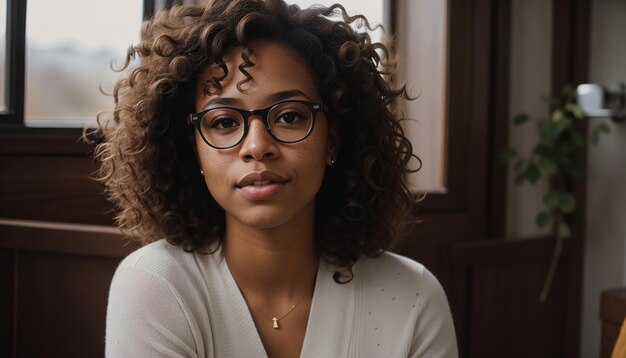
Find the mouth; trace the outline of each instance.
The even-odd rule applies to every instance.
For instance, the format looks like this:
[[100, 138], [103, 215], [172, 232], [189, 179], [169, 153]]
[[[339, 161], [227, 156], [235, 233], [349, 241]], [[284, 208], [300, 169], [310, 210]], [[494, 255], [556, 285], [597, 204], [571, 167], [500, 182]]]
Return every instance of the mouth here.
[[236, 187], [238, 188], [242, 188], [250, 186], [264, 186], [274, 184], [284, 184], [288, 182], [288, 179], [274, 172], [268, 171], [261, 172], [256, 172], [250, 173], [246, 175], [237, 182]]
[[272, 199], [278, 196], [283, 191], [285, 184], [289, 182], [288, 179], [274, 172], [268, 171], [264, 171], [262, 172], [254, 172], [247, 175], [240, 179], [236, 186], [238, 192], [245, 198], [252, 201], [263, 201]]
[[252, 183], [251, 185], [255, 186], [259, 186], [266, 185], [272, 183], [272, 181], [268, 180], [260, 180]]

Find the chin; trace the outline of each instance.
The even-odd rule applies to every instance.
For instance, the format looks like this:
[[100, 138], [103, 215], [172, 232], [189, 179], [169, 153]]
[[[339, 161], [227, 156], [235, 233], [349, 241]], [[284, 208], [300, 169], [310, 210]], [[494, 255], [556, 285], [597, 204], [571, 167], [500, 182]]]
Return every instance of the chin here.
[[313, 219], [315, 210], [315, 206], [312, 202], [301, 207], [295, 203], [291, 205], [284, 205], [284, 203], [273, 203], [259, 204], [249, 207], [239, 208], [228, 213], [234, 220], [246, 227], [253, 229], [271, 229], [294, 225], [294, 228], [302, 228], [307, 225], [309, 221]]
[[242, 224], [251, 228], [268, 229], [279, 227], [288, 224], [294, 217], [294, 211], [276, 210], [275, 208], [265, 207], [257, 207], [253, 209], [243, 210], [236, 213], [233, 217]]
[[266, 217], [256, 217], [252, 218], [238, 218], [239, 221], [245, 226], [252, 229], [265, 230], [269, 230], [278, 228], [285, 225], [289, 222], [285, 220], [280, 220], [276, 218]]

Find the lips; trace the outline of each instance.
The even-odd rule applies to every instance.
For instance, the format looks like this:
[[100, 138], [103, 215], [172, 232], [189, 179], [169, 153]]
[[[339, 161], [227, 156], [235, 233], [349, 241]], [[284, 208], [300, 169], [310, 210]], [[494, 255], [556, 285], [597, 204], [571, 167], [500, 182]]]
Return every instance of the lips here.
[[280, 194], [288, 181], [289, 180], [276, 173], [268, 171], [258, 173], [251, 173], [243, 177], [236, 185], [238, 192], [246, 199], [254, 201], [259, 201], [272, 199]]
[[262, 172], [256, 172], [248, 174], [239, 180], [236, 185], [239, 188], [250, 186], [262, 186], [276, 183], [277, 184], [284, 184], [289, 180], [274, 172], [268, 171], [264, 171]]

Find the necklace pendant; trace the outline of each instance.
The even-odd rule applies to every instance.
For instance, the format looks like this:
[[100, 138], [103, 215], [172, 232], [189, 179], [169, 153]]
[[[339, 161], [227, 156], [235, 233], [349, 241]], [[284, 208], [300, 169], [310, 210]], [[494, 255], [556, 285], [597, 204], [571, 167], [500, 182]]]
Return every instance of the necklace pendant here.
[[275, 329], [279, 329], [278, 320], [278, 318], [274, 317], [272, 318], [273, 322], [273, 328]]

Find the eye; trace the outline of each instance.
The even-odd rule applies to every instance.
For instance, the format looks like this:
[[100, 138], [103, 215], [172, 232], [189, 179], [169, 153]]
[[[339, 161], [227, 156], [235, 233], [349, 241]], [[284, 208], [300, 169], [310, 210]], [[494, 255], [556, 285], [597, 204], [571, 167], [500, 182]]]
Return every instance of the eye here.
[[280, 114], [276, 117], [274, 121], [275, 123], [294, 124], [298, 122], [306, 120], [306, 116], [301, 113], [300, 112], [291, 110], [292, 111], [286, 111]]
[[210, 124], [210, 128], [215, 129], [228, 129], [239, 126], [239, 124], [236, 119], [224, 116], [216, 118], [215, 118], [211, 120]]
[[205, 114], [202, 121], [203, 125], [207, 130], [225, 132], [231, 133], [230, 132], [239, 128], [243, 125], [243, 119], [236, 110], [228, 108], [218, 108], [207, 111]]

